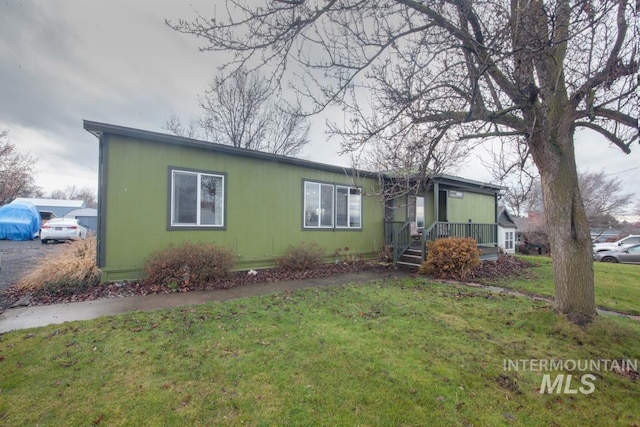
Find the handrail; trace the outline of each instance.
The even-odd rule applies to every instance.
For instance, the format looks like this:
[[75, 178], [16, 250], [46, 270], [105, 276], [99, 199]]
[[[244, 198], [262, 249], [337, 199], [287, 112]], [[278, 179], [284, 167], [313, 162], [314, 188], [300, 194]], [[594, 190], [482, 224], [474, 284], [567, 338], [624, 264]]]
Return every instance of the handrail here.
[[392, 246], [394, 264], [398, 262], [401, 256], [409, 247], [411, 242], [410, 227], [410, 222], [408, 221], [403, 222], [395, 221], [388, 222], [385, 222], [385, 241]]
[[[451, 223], [443, 221], [438, 221], [433, 223], [427, 228], [423, 229], [420, 240], [421, 244], [422, 260], [426, 260], [426, 250], [427, 242], [443, 238], [452, 237], [472, 238], [477, 241], [478, 246], [498, 246], [498, 223]], [[392, 246], [394, 263], [397, 263], [402, 255], [411, 245], [411, 230], [410, 221], [389, 221], [384, 223], [385, 243]]]

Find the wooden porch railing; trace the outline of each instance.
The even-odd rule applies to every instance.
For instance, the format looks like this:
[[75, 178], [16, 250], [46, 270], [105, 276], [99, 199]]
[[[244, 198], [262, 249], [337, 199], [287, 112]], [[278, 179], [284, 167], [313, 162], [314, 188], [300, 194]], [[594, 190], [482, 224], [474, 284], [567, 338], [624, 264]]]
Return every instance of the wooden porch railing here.
[[393, 252], [393, 256], [394, 264], [397, 263], [403, 253], [410, 247], [411, 241], [411, 230], [409, 221], [404, 222], [394, 221], [384, 223], [384, 230], [385, 242], [387, 245], [391, 245]]
[[[426, 259], [426, 242], [449, 237], [460, 237], [465, 238], [469, 237], [475, 239], [479, 247], [497, 247], [498, 243], [498, 225], [495, 223], [460, 223], [436, 222], [422, 231], [420, 240], [421, 242], [422, 260]], [[401, 256], [411, 245], [412, 239], [410, 222], [389, 221], [384, 223], [385, 242], [393, 248], [393, 253], [394, 263], [397, 263]]]
[[460, 223], [436, 222], [422, 232], [422, 238], [423, 242], [444, 238], [451, 237], [471, 238], [475, 239], [478, 245], [498, 245], [498, 225], [495, 223]]

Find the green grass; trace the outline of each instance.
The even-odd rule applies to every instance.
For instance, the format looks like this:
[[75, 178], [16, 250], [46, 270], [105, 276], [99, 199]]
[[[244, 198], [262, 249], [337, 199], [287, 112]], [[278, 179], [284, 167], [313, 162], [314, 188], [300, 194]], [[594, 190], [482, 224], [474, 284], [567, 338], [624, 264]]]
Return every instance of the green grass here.
[[640, 423], [638, 381], [613, 372], [596, 372], [595, 391], [589, 395], [539, 394], [543, 372], [503, 370], [504, 359], [636, 359], [640, 357], [640, 321], [602, 315], [586, 328], [576, 326], [555, 315], [547, 304], [513, 296], [492, 294], [480, 289], [432, 283], [420, 278], [400, 281], [307, 290], [171, 310], [129, 314], [0, 335], [0, 425], [254, 425], [353, 425], [376, 426], [421, 425], [445, 426], [490, 425], [631, 425]]
[[[596, 305], [601, 308], [640, 316], [640, 266], [635, 265], [594, 262], [595, 287]], [[527, 277], [497, 282], [494, 284], [507, 288], [514, 289], [543, 296], [554, 298], [554, 287], [552, 259], [548, 257], [536, 256], [520, 256], [526, 260], [537, 266], [529, 270], [533, 273], [532, 277]]]

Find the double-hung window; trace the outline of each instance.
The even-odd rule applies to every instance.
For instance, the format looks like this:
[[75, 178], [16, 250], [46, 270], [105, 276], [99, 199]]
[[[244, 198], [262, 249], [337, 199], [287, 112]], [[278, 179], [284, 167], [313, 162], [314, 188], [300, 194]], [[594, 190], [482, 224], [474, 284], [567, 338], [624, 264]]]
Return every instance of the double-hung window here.
[[174, 169], [171, 173], [171, 191], [170, 226], [175, 228], [186, 227], [203, 227], [224, 228], [225, 176], [221, 174], [193, 171], [180, 170]]
[[505, 250], [510, 250], [514, 248], [514, 232], [512, 231], [508, 231], [506, 232], [505, 233]]
[[304, 206], [303, 210], [304, 216], [303, 220], [304, 228], [315, 229], [360, 229], [362, 226], [362, 198], [361, 189], [352, 187], [330, 184], [304, 181]]

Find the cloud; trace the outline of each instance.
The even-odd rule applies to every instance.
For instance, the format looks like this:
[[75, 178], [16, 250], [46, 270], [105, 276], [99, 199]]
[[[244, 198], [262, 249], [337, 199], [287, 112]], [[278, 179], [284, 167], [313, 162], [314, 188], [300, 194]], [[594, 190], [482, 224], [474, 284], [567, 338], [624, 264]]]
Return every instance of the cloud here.
[[[199, 114], [197, 98], [207, 87], [219, 65], [229, 60], [229, 56], [211, 52], [201, 53], [202, 41], [173, 31], [164, 24], [165, 19], [194, 19], [197, 10], [204, 16], [213, 16], [218, 2], [207, 0], [184, 1], [180, 0], [92, 1], [59, 0], [50, 2], [28, 2], [6, 1], [0, 5], [0, 129], [10, 129], [10, 140], [22, 151], [29, 152], [38, 158], [36, 182], [48, 191], [73, 185], [97, 187], [97, 139], [82, 129], [82, 118], [160, 132], [169, 116], [176, 114], [187, 120]], [[627, 156], [609, 148], [602, 138], [579, 133], [576, 147], [579, 168], [617, 172], [632, 168], [640, 162], [640, 149]], [[325, 117], [314, 117], [312, 121], [312, 144], [305, 149], [303, 157], [320, 162], [349, 166], [349, 159], [336, 156], [341, 144], [337, 138], [327, 141], [324, 125]], [[472, 179], [490, 179], [489, 174], [474, 161], [458, 173]], [[637, 192], [640, 173], [638, 169], [619, 174], [628, 192]]]

